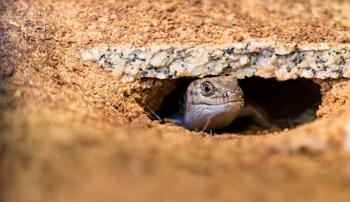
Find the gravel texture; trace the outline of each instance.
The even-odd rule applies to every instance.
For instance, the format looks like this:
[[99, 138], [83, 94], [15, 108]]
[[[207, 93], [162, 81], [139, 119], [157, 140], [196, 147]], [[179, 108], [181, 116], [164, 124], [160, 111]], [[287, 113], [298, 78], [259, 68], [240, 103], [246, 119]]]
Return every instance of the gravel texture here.
[[350, 44], [329, 44], [325, 43], [303, 44], [282, 44], [264, 41], [264, 42], [253, 41], [253, 42], [219, 45], [175, 46], [167, 45], [161, 45], [145, 47], [125, 46], [97, 47], [81, 53], [79, 58], [85, 61], [94, 61], [101, 65], [108, 70], [112, 70], [114, 74], [122, 76], [123, 81], [133, 81], [137, 78], [146, 78], [171, 79], [185, 77], [201, 77], [213, 75], [217, 75], [234, 74], [241, 79], [246, 77], [257, 76], [265, 78], [275, 78], [279, 80], [283, 80], [300, 78], [319, 79], [350, 77]]

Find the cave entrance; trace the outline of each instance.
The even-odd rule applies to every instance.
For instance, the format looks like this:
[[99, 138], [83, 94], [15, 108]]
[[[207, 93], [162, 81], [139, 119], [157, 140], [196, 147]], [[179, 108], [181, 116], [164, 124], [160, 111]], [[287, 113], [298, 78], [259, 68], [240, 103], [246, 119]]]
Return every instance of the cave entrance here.
[[[273, 128], [269, 128], [263, 127], [254, 121], [254, 118], [249, 116], [236, 118], [232, 124], [225, 128], [209, 132], [216, 134], [227, 133], [250, 134], [255, 134], [266, 131], [282, 130], [288, 128], [293, 128], [299, 125], [313, 121], [316, 117], [316, 113], [321, 102], [322, 96], [320, 90], [320, 86], [311, 80], [305, 79], [299, 79], [283, 81], [278, 81], [274, 79], [266, 79], [258, 77], [252, 77], [239, 80], [238, 82], [244, 93], [245, 104], [252, 104], [265, 112], [269, 120], [275, 127]], [[179, 84], [170, 94], [166, 96], [160, 108], [157, 113], [161, 119], [177, 114], [180, 119], [184, 108], [184, 94], [189, 84], [193, 79], [180, 79]]]

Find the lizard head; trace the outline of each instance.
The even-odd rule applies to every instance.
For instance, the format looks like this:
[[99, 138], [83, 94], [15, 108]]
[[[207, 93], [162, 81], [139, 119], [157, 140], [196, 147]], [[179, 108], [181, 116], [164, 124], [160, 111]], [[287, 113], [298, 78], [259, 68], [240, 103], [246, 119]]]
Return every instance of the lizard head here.
[[244, 104], [243, 93], [237, 82], [236, 78], [232, 76], [221, 76], [217, 77], [212, 77], [194, 80], [188, 87], [186, 94], [186, 106], [185, 121], [189, 128], [202, 130], [203, 128], [208, 129], [214, 129], [224, 127], [231, 123], [240, 112]]

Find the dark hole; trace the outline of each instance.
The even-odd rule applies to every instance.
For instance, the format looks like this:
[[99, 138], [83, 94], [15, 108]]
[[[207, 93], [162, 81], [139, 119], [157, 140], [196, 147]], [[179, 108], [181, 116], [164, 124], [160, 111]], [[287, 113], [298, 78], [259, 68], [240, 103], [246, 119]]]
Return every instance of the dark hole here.
[[[269, 128], [260, 124], [251, 116], [239, 117], [229, 126], [220, 130], [214, 131], [210, 131], [217, 134], [224, 133], [258, 134], [263, 131], [280, 130], [287, 128], [292, 128], [298, 125], [312, 121], [316, 118], [316, 112], [321, 101], [321, 95], [319, 85], [308, 79], [301, 79], [282, 81], [278, 81], [274, 79], [265, 79], [256, 77], [239, 80], [239, 84], [243, 91], [246, 105], [250, 105], [257, 108], [265, 113], [268, 120], [275, 128]], [[179, 85], [167, 96], [166, 96], [160, 109], [157, 113], [162, 119], [169, 117], [182, 118], [184, 111], [184, 95], [189, 84], [193, 80], [189, 79], [181, 79]]]
[[161, 106], [159, 111], [156, 113], [163, 119], [170, 118], [181, 118], [184, 114], [184, 112], [185, 96], [187, 88], [189, 85], [194, 79], [184, 78], [182, 78], [177, 86], [170, 94], [166, 96]]
[[[322, 96], [320, 92], [320, 86], [311, 80], [305, 79], [299, 79], [283, 81], [278, 81], [274, 79], [265, 79], [257, 77], [252, 77], [245, 79], [239, 80], [239, 84], [243, 91], [246, 105], [250, 104], [254, 106], [255, 105], [263, 110], [267, 115], [270, 122], [277, 127], [272, 130], [279, 129], [292, 128], [298, 125], [312, 121], [316, 118], [316, 113], [321, 102]], [[271, 130], [270, 128], [263, 128], [250, 117], [238, 117], [230, 126], [217, 132], [228, 132], [251, 133], [255, 133], [265, 129]]]

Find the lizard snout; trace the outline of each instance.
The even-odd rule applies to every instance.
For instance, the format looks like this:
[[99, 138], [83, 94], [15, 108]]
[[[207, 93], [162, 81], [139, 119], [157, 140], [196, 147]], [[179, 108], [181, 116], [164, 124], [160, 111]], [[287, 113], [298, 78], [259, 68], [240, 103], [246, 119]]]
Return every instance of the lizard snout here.
[[223, 94], [224, 99], [227, 99], [233, 101], [239, 101], [243, 100], [243, 96], [241, 92], [242, 91], [237, 91], [235, 92], [231, 90], [226, 90]]

